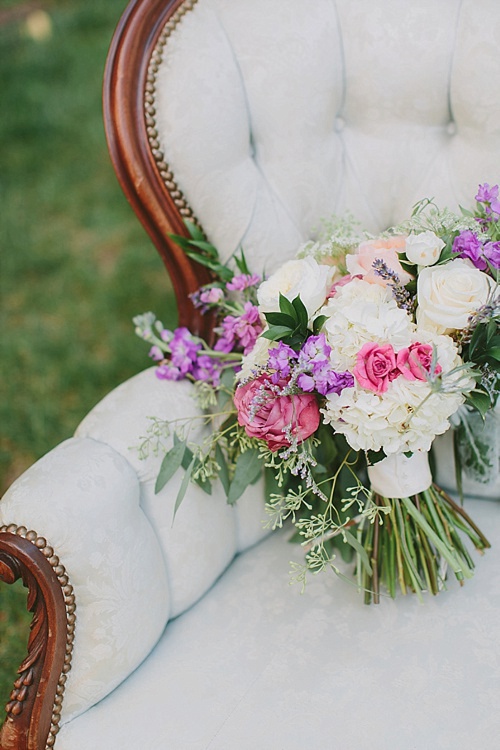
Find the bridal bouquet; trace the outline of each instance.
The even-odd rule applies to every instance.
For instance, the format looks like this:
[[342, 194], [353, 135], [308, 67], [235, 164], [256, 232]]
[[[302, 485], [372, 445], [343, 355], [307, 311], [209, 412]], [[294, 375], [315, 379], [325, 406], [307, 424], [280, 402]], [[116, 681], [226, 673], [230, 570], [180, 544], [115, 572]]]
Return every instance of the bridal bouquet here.
[[193, 224], [187, 224], [191, 238], [175, 238], [188, 254], [213, 270], [215, 280], [192, 296], [195, 305], [217, 316], [213, 346], [180, 328], [171, 333], [151, 313], [135, 318], [136, 332], [152, 345], [150, 355], [158, 362], [157, 376], [166, 379], [191, 378], [204, 413], [201, 419], [213, 427], [202, 445], [189, 442], [189, 420], [174, 422], [155, 420], [142, 450], [173, 432], [174, 442], [164, 457], [157, 484], [159, 490], [179, 468], [186, 472], [175, 507], [181, 502], [190, 478], [209, 492], [212, 480], [219, 476], [231, 504], [264, 472], [269, 523], [273, 529], [290, 518], [306, 551], [304, 564], [295, 568], [295, 580], [305, 581], [305, 574], [330, 568], [341, 574], [335, 562], [337, 553], [351, 550], [356, 558], [356, 581], [367, 602], [378, 602], [382, 587], [394, 598], [398, 584], [402, 593], [440, 592], [449, 568], [460, 582], [472, 576], [474, 565], [467, 541], [480, 551], [490, 544], [462, 508], [433, 483], [428, 456], [435, 436], [444, 433], [459, 410], [474, 410], [483, 416], [494, 407], [500, 390], [499, 276], [500, 262], [500, 203], [498, 186], [479, 185], [475, 209], [458, 215], [422, 200], [409, 220], [376, 237], [360, 233], [351, 219], [329, 223], [317, 242], [310, 242], [265, 280], [250, 271], [243, 253], [235, 261], [234, 271], [220, 262], [217, 251]]

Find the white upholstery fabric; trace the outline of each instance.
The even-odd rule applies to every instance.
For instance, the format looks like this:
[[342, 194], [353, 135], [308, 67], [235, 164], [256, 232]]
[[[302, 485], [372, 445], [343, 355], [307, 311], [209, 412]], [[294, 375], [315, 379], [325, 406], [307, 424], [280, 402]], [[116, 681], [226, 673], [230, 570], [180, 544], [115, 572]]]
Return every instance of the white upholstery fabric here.
[[497, 0], [383, 0], [309, 0], [199, 0], [194, 9], [185, 15], [167, 44], [157, 84], [157, 122], [163, 150], [179, 184], [212, 241], [226, 257], [242, 243], [256, 271], [265, 265], [268, 270], [295, 252], [299, 243], [309, 237], [321, 218], [350, 209], [369, 231], [378, 231], [406, 217], [416, 201], [426, 196], [452, 208], [472, 202], [479, 181], [497, 182], [500, 165], [500, 55], [500, 7]]
[[53, 547], [66, 569], [76, 597], [77, 615], [72, 665], [68, 678], [63, 708], [63, 720], [74, 717], [102, 698], [141, 663], [160, 637], [169, 615], [168, 583], [160, 549], [151, 526], [139, 506], [139, 483], [129, 464], [110, 447], [90, 439], [73, 438], [61, 444], [30, 468], [9, 490], [0, 503], [0, 524], [29, 525]]
[[[468, 748], [497, 749], [499, 729], [500, 669], [500, 546], [477, 558], [477, 576], [460, 589], [453, 579], [448, 590], [420, 605], [414, 596], [383, 600], [379, 606], [365, 607], [357, 591], [332, 574], [311, 578], [302, 597], [299, 587], [288, 586], [288, 560], [301, 560], [302, 550], [277, 534], [240, 556], [207, 596], [168, 626], [162, 640], [145, 663], [111, 695], [80, 718], [63, 726], [57, 740], [58, 750], [160, 750], [302, 750], [306, 747], [348, 750], [464, 750]], [[477, 501], [467, 507], [495, 539], [500, 535], [500, 516], [492, 503]]]
[[[182, 472], [178, 473], [157, 496], [154, 492], [154, 485], [163, 455], [152, 455], [146, 460], [139, 460], [137, 448], [151, 423], [151, 416], [172, 420], [201, 415], [193, 396], [193, 387], [188, 381], [168, 382], [158, 380], [152, 367], [124, 383], [112, 392], [91, 411], [78, 428], [76, 435], [95, 438], [108, 444], [130, 461], [140, 479], [141, 506], [156, 532], [164, 557], [171, 593], [171, 616], [176, 616], [194, 603], [213, 583], [229, 564], [236, 552], [257, 541], [265, 535], [262, 525], [264, 501], [263, 492], [253, 486], [235, 507], [228, 506], [222, 486], [218, 483], [213, 485], [213, 493], [209, 496], [192, 483], [173, 521], [174, 504], [182, 478]], [[195, 423], [189, 437], [194, 443], [203, 441], [204, 430]], [[167, 446], [172, 442], [171, 438], [165, 442]]]
[[[134, 451], [151, 415], [172, 418], [197, 413], [187, 383], [161, 383], [148, 370], [115, 390], [83, 421], [75, 438], [53, 451], [20, 479], [0, 505], [0, 522], [29, 525], [48, 538], [67, 569], [77, 597], [78, 615], [73, 668], [68, 681], [58, 750], [134, 749], [215, 750], [302, 750], [304, 746], [418, 750], [476, 747], [492, 750], [498, 745], [500, 568], [498, 545], [480, 561], [475, 579], [420, 607], [414, 598], [385, 601], [377, 608], [364, 608], [356, 591], [330, 575], [312, 580], [303, 598], [287, 582], [288, 558], [301, 559], [300, 548], [289, 549], [278, 534], [240, 556], [208, 595], [186, 612], [218, 578], [236, 552], [262, 538], [262, 494], [257, 486], [230, 509], [219, 487], [210, 498], [192, 486], [171, 526], [178, 477], [157, 497], [152, 490], [160, 459], [140, 463]], [[350, 209], [367, 229], [375, 232], [407, 216], [417, 198], [432, 197], [451, 208], [471, 202], [478, 181], [497, 182], [500, 165], [500, 4], [493, 0], [200, 0], [169, 38], [158, 76], [157, 111], [160, 142], [176, 179], [209, 236], [226, 258], [242, 243], [253, 269], [271, 271], [312, 235], [321, 218]], [[496, 505], [479, 502], [472, 512], [496, 542], [500, 532]], [[139, 664], [156, 642], [169, 616], [179, 614], [147, 661], [102, 702], [72, 721], [67, 721], [104, 696]]]

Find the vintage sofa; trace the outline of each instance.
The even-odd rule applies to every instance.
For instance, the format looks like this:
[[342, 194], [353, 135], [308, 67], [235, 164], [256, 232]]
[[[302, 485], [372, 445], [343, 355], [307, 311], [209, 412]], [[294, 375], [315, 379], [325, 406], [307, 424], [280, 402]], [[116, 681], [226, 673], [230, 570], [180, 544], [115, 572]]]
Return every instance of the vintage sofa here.
[[[468, 508], [494, 545], [477, 563], [477, 574], [462, 590], [451, 580], [449, 590], [421, 605], [412, 597], [385, 600], [377, 607], [365, 607], [355, 589], [332, 575], [310, 579], [304, 594], [288, 583], [289, 560], [301, 560], [301, 549], [287, 543], [286, 532], [269, 535], [263, 530], [262, 488], [256, 485], [232, 508], [218, 488], [210, 498], [192, 486], [172, 525], [177, 478], [157, 496], [153, 489], [160, 458], [140, 461], [135, 448], [151, 417], [195, 414], [189, 383], [159, 382], [150, 368], [114, 390], [85, 418], [73, 437], [49, 453], [18, 479], [0, 503], [0, 576], [8, 582], [23, 577], [34, 616], [27, 657], [17, 675], [0, 738], [2, 750], [159, 750], [299, 750], [306, 746], [356, 750], [496, 749], [500, 732], [500, 507], [493, 487], [489, 499], [468, 501]], [[132, 0], [121, 19], [110, 50], [104, 92], [106, 126], [111, 155], [124, 190], [166, 263], [176, 289], [181, 322], [206, 333], [206, 323], [192, 311], [187, 297], [206, 277], [170, 243], [168, 232], [181, 232], [183, 217], [194, 217], [226, 258], [242, 243], [254, 268], [270, 270], [293, 253], [323, 217], [350, 209], [368, 230], [378, 231], [406, 216], [417, 199], [426, 196], [451, 207], [472, 202], [478, 182], [497, 182], [500, 174], [500, 5], [494, 0]]]

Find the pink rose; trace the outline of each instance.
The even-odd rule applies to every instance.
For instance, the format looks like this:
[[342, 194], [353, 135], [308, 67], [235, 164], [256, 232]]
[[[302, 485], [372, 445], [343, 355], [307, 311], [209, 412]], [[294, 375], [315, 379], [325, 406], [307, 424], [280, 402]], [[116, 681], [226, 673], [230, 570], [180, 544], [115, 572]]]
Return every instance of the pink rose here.
[[383, 393], [387, 390], [389, 382], [396, 378], [400, 373], [396, 366], [396, 356], [393, 347], [389, 344], [381, 346], [376, 343], [366, 343], [357, 354], [357, 361], [353, 373], [359, 383], [362, 387], [377, 393]]
[[[433, 347], [429, 344], [423, 344], [416, 342], [409, 347], [401, 350], [397, 354], [396, 361], [399, 372], [408, 380], [412, 381], [416, 380], [420, 380], [424, 381], [426, 378], [426, 374], [430, 372], [433, 354]], [[438, 375], [442, 370], [441, 365], [436, 365], [435, 372]]]
[[346, 259], [346, 265], [350, 275], [361, 275], [364, 281], [377, 284], [385, 287], [388, 282], [373, 270], [373, 262], [378, 259], [384, 261], [390, 270], [397, 274], [402, 285], [406, 285], [413, 277], [402, 268], [397, 252], [404, 252], [406, 244], [406, 238], [402, 236], [378, 239], [366, 241], [360, 244], [355, 254], [347, 254]]
[[265, 374], [237, 388], [234, 398], [234, 402], [238, 413], [238, 423], [245, 428], [247, 436], [264, 440], [272, 452], [291, 444], [285, 432], [289, 428], [298, 441], [302, 442], [317, 430], [320, 420], [319, 408], [315, 396], [311, 394], [301, 394], [280, 396], [273, 392], [268, 375]]

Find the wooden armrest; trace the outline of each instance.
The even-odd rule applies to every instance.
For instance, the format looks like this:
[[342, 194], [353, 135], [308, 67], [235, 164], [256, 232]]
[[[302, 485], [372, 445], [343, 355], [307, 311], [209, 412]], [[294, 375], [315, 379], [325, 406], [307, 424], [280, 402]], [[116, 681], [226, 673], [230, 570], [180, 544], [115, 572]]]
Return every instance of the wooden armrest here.
[[27, 607], [33, 614], [28, 645], [28, 654], [20, 666], [6, 710], [6, 719], [0, 731], [0, 750], [44, 750], [53, 746], [58, 729], [65, 684], [71, 664], [75, 623], [75, 597], [65, 569], [46, 540], [33, 531], [12, 524], [8, 526], [0, 526], [0, 579], [10, 585], [20, 578], [28, 590]]

